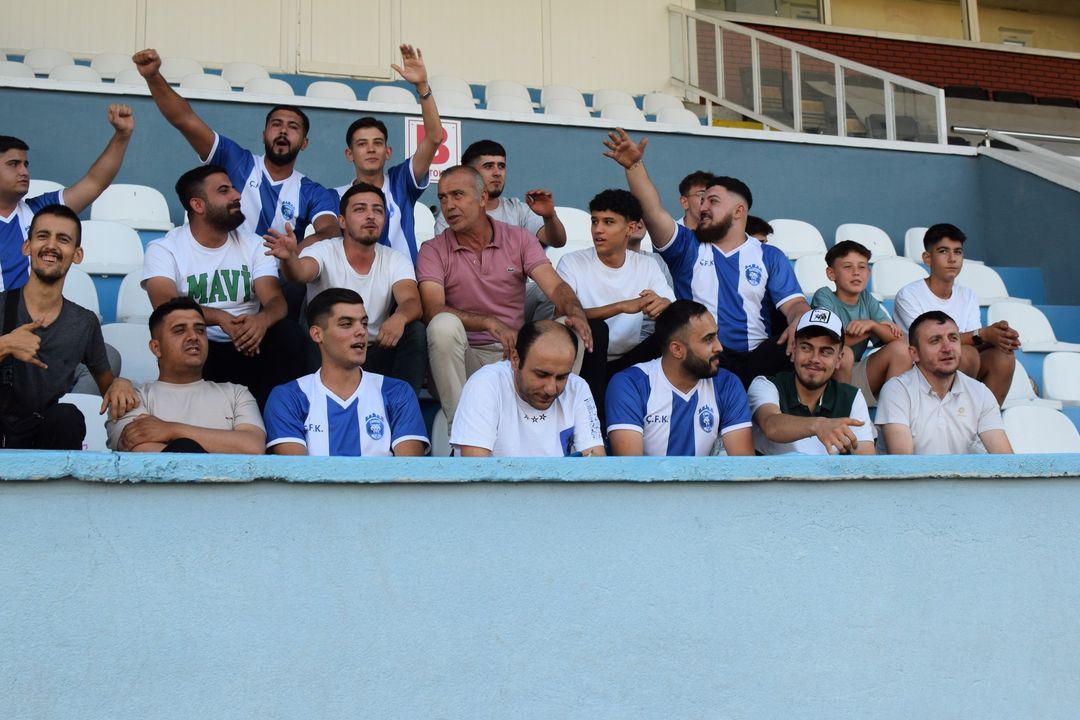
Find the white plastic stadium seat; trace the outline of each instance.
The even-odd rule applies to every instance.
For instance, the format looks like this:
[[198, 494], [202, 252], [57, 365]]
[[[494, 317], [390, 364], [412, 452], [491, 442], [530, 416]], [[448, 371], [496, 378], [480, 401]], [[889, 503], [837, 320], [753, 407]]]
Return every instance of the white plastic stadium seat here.
[[782, 250], [789, 259], [796, 259], [803, 255], [820, 253], [824, 254], [827, 250], [823, 237], [816, 227], [804, 221], [791, 219], [776, 219], [769, 222], [774, 231], [769, 239], [769, 243]]
[[260, 64], [248, 62], [229, 62], [222, 65], [221, 76], [231, 87], [242, 88], [250, 79], [261, 78], [265, 79], [270, 77], [268, 71]]
[[583, 95], [577, 88], [568, 85], [554, 84], [550, 84], [543, 87], [541, 93], [540, 105], [545, 108], [552, 100], [566, 100], [578, 103], [584, 107], [586, 104]]
[[805, 255], [797, 259], [794, 264], [794, 273], [804, 294], [810, 297], [821, 287], [826, 286], [835, 291], [835, 283], [829, 280], [826, 274], [826, 268], [825, 255], [820, 253]]
[[559, 259], [565, 254], [579, 250], [593, 247], [591, 232], [591, 215], [586, 211], [576, 208], [565, 206], [556, 206], [556, 213], [565, 228], [567, 239], [566, 244], [561, 248], [547, 248], [546, 253], [553, 266], [557, 267]]
[[428, 78], [428, 83], [431, 90], [435, 93], [442, 91], [448, 91], [457, 92], [472, 96], [472, 90], [467, 82], [455, 76], [445, 75], [436, 75]]
[[[1002, 407], [1004, 409], [1020, 405], [1039, 405], [1058, 410], [1062, 408], [1062, 402], [1055, 400], [1041, 398], [1036, 395], [1032, 386], [1030, 378], [1022, 362], [1016, 362], [1011, 384]], [[1044, 383], [1045, 381], [1045, 365], [1044, 367]]]
[[61, 190], [65, 187], [60, 183], [44, 179], [37, 179], [31, 178], [29, 186], [26, 196], [27, 199], [39, 196], [48, 192]]
[[1059, 342], [1048, 319], [1039, 309], [1031, 305], [1010, 301], [1005, 301], [992, 304], [987, 311], [987, 320], [989, 325], [1002, 320], [1007, 321], [1010, 327], [1019, 333], [1021, 348], [1025, 353], [1040, 352], [1046, 353], [1063, 351], [1070, 352], [1080, 352], [1080, 344], [1075, 343]]
[[160, 72], [170, 84], [178, 84], [182, 79], [191, 74], [204, 72], [203, 66], [197, 61], [193, 59], [184, 57], [164, 57], [161, 62]]
[[532, 114], [535, 112], [531, 102], [516, 96], [506, 95], [492, 97], [486, 104], [486, 110], [497, 112], [504, 112], [524, 114]]
[[113, 84], [117, 86], [134, 87], [146, 88], [146, 81], [140, 74], [136, 68], [132, 67], [119, 71], [114, 78]]
[[371, 88], [368, 93], [367, 100], [373, 102], [402, 105], [417, 105], [418, 101], [412, 92], [402, 87], [387, 85], [379, 85]]
[[112, 80], [122, 71], [128, 69], [134, 69], [134, 65], [129, 54], [113, 52], [104, 52], [96, 55], [91, 61], [90, 67], [93, 69], [104, 79]]
[[873, 265], [871, 272], [871, 291], [882, 300], [892, 300], [900, 289], [909, 283], [927, 278], [929, 274], [923, 267], [905, 258], [893, 257], [883, 259]]
[[600, 117], [606, 119], [618, 122], [645, 122], [645, 117], [641, 110], [635, 107], [619, 105], [607, 105], [601, 110]]
[[677, 98], [671, 95], [664, 93], [655, 92], [644, 95], [642, 102], [642, 109], [648, 115], [657, 115], [660, 110], [665, 109], [686, 109], [681, 101]]
[[345, 83], [333, 81], [315, 81], [310, 84], [305, 93], [306, 97], [340, 100], [353, 102], [357, 100], [355, 93], [351, 87]]
[[141, 286], [142, 274], [141, 269], [127, 274], [120, 285], [117, 298], [116, 313], [117, 322], [124, 323], [147, 323], [153, 309], [147, 293]]
[[893, 257], [897, 255], [895, 248], [888, 234], [883, 230], [875, 226], [856, 223], [846, 223], [838, 226], [835, 235], [834, 244], [847, 240], [856, 242], [864, 246], [871, 251], [871, 263], [875, 263], [880, 259], [887, 257]]
[[911, 227], [905, 232], [904, 251], [905, 256], [916, 262], [922, 262], [922, 256], [924, 249], [923, 239], [929, 227]]
[[67, 393], [60, 398], [58, 402], [75, 405], [83, 415], [86, 428], [86, 432], [82, 449], [86, 451], [101, 452], [107, 451], [107, 435], [105, 423], [108, 416], [99, 413], [102, 397], [97, 395], [77, 393]]
[[563, 100], [551, 100], [544, 109], [544, 115], [551, 115], [568, 117], [587, 118], [592, 117], [588, 108], [573, 101]]
[[276, 78], [252, 78], [245, 83], [243, 87], [243, 92], [257, 94], [283, 96], [294, 96], [295, 92], [290, 84], [284, 80]]
[[232, 87], [222, 76], [203, 73], [193, 73], [184, 77], [178, 86], [183, 89], [189, 89], [208, 90], [222, 92], [232, 92]]
[[102, 78], [96, 71], [89, 67], [81, 65], [62, 65], [53, 69], [49, 74], [49, 79], [54, 81], [88, 83], [102, 83]]
[[129, 184], [113, 184], [106, 189], [91, 206], [91, 220], [109, 220], [121, 223], [139, 230], [171, 230], [174, 226], [170, 219], [166, 198], [154, 188], [148, 186]]
[[128, 379], [134, 384], [153, 382], [158, 378], [159, 371], [156, 358], [149, 348], [150, 332], [146, 323], [110, 323], [102, 326], [102, 333], [106, 343], [113, 346], [120, 354], [122, 359], [122, 376]]
[[432, 90], [436, 104], [440, 111], [447, 110], [471, 110], [475, 109], [472, 95], [451, 90]]
[[143, 247], [137, 232], [129, 226], [112, 221], [90, 220], [82, 222], [82, 247], [85, 255], [80, 265], [81, 269], [91, 275], [126, 275], [141, 269], [143, 264]]
[[955, 283], [968, 288], [975, 292], [980, 306], [988, 306], [1001, 301], [1011, 300], [1015, 302], [1030, 302], [1030, 300], [1010, 296], [1004, 282], [1000, 276], [993, 268], [981, 263], [975, 263], [965, 260], [960, 273], [955, 277]]
[[63, 50], [50, 48], [36, 48], [27, 51], [22, 62], [31, 68], [36, 75], [47, 75], [58, 66], [65, 65], [74, 65], [74, 59], [69, 53]]
[[592, 104], [593, 110], [601, 110], [607, 106], [616, 105], [627, 107], [638, 107], [630, 94], [622, 90], [600, 89], [593, 92]]
[[430, 455], [433, 457], [448, 457], [451, 453], [451, 447], [449, 441], [449, 432], [447, 420], [443, 409], [439, 408], [434, 416], [431, 433], [431, 444]]
[[435, 235], [435, 218], [430, 208], [421, 201], [417, 201], [414, 206], [414, 234], [418, 245], [434, 237]]
[[658, 122], [688, 127], [701, 127], [701, 121], [699, 117], [691, 111], [682, 107], [669, 107], [659, 109], [656, 115], [656, 121]]
[[1043, 394], [1049, 399], [1059, 401], [1064, 405], [1075, 406], [1080, 405], [1080, 353], [1064, 352], [1052, 352], [1045, 357], [1043, 367]]
[[0, 61], [0, 77], [13, 78], [34, 78], [34, 72], [29, 66], [21, 62], [7, 61]]
[[95, 286], [90, 276], [76, 265], [72, 265], [66, 275], [62, 292], [64, 298], [81, 306], [93, 312], [101, 319], [100, 306]]
[[1050, 408], [1033, 405], [1022, 405], [1006, 409], [1002, 415], [1005, 429], [1015, 453], [1071, 453], [1080, 452], [1080, 434], [1070, 419], [1061, 412]]
[[507, 95], [515, 97], [519, 97], [527, 101], [531, 104], [532, 99], [527, 88], [520, 83], [510, 80], [494, 80], [488, 82], [485, 87], [484, 100], [486, 105], [494, 97]]

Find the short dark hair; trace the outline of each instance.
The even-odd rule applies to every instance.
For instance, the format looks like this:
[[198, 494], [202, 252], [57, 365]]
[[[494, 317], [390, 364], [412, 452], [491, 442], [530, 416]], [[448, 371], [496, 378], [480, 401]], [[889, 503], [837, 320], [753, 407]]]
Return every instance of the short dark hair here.
[[939, 310], [932, 310], [919, 315], [910, 325], [908, 331], [909, 346], [917, 347], [917, 337], [919, 328], [924, 324], [929, 323], [944, 323], [949, 322], [956, 324], [955, 320], [951, 316], [944, 312]]
[[365, 128], [377, 128], [383, 136], [384, 141], [388, 141], [388, 131], [386, 126], [382, 121], [370, 116], [365, 116], [354, 121], [348, 128], [346, 132], [346, 147], [350, 147], [353, 135], [359, 130]]
[[628, 221], [637, 222], [642, 219], [642, 208], [640, 203], [629, 191], [622, 189], [607, 189], [602, 191], [590, 200], [588, 207], [590, 212], [610, 211], [623, 217]]
[[386, 203], [385, 195], [383, 190], [369, 183], [363, 182], [358, 182], [353, 185], [343, 194], [339, 203], [339, 214], [344, 215], [346, 211], [349, 199], [354, 196], [361, 193], [372, 193], [377, 194], [385, 207]]
[[152, 337], [157, 331], [163, 323], [167, 315], [175, 311], [182, 310], [192, 310], [197, 311], [205, 320], [205, 315], [203, 309], [195, 299], [189, 296], [177, 296], [163, 303], [153, 310], [149, 318], [149, 329]]
[[16, 150], [29, 151], [30, 149], [27, 143], [18, 138], [12, 136], [0, 135], [0, 153], [5, 153], [10, 150]]
[[506, 157], [506, 152], [504, 147], [499, 143], [489, 139], [483, 139], [470, 144], [465, 150], [461, 157], [461, 164], [471, 166], [475, 160], [484, 155]]
[[712, 173], [701, 170], [696, 170], [683, 178], [678, 185], [678, 189], [680, 196], [686, 196], [691, 187], [699, 185], [705, 186], [708, 180], [714, 176]]
[[714, 176], [709, 178], [706, 184], [706, 188], [717, 186], [723, 187], [728, 191], [742, 197], [746, 202], [747, 209], [751, 208], [753, 201], [752, 194], [749, 187], [739, 179], [727, 176]]
[[966, 235], [958, 228], [952, 224], [944, 223], [940, 223], [929, 227], [924, 235], [923, 241], [924, 249], [928, 251], [935, 245], [946, 238], [953, 240], [962, 244], [966, 241]]
[[699, 302], [686, 299], [673, 301], [656, 319], [654, 332], [662, 352], [666, 348], [673, 336], [689, 324], [692, 318], [710, 313], [708, 308]]
[[181, 204], [187, 211], [191, 213], [190, 199], [195, 198], [206, 199], [204, 188], [205, 180], [210, 176], [217, 173], [228, 174], [224, 167], [216, 164], [207, 164], [191, 169], [180, 176], [175, 185], [175, 189]]
[[306, 310], [306, 319], [309, 326], [314, 326], [319, 324], [331, 314], [333, 306], [340, 303], [355, 305], [363, 305], [364, 301], [360, 294], [353, 290], [345, 288], [329, 288], [321, 292], [309, 301]]
[[577, 353], [577, 339], [573, 332], [563, 324], [548, 320], [528, 322], [518, 331], [515, 348], [520, 363], [524, 362], [528, 352], [540, 337], [550, 332], [564, 332]]
[[66, 206], [58, 204], [51, 204], [43, 207], [36, 212], [31, 222], [28, 237], [33, 235], [34, 228], [39, 218], [48, 215], [64, 218], [73, 221], [76, 227], [75, 239], [77, 248], [81, 246], [81, 222], [77, 214], [70, 208]]
[[747, 217], [745, 233], [753, 236], [760, 234], [771, 235], [775, 231], [768, 222], [757, 216], [749, 215]]
[[827, 251], [825, 258], [826, 265], [831, 267], [835, 261], [852, 253], [855, 253], [860, 255], [868, 261], [872, 258], [872, 252], [863, 245], [855, 241], [845, 240], [837, 243]]
[[280, 104], [272, 107], [267, 114], [264, 125], [268, 125], [271, 117], [274, 113], [280, 110], [288, 111], [299, 116], [302, 122], [304, 138], [307, 136], [310, 130], [310, 122], [308, 116], [298, 107], [294, 105]]

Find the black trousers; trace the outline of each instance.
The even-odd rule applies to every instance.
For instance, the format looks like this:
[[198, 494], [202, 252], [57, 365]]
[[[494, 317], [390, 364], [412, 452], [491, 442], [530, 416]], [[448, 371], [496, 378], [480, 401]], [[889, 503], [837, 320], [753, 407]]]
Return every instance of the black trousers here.
[[29, 416], [18, 418], [5, 418], [0, 425], [2, 432], [2, 447], [12, 449], [37, 449], [82, 450], [86, 431], [85, 419], [81, 411], [74, 405], [66, 403], [55, 403]]
[[405, 381], [412, 387], [415, 393], [419, 395], [426, 379], [428, 368], [428, 354], [426, 332], [426, 327], [421, 321], [417, 320], [406, 324], [397, 345], [391, 348], [383, 348], [372, 342], [368, 344], [366, 361], [363, 366], [364, 370]]
[[589, 324], [593, 339], [593, 350], [584, 354], [580, 375], [588, 384], [593, 395], [601, 425], [606, 431], [605, 408], [606, 387], [612, 376], [619, 372], [636, 364], [660, 357], [661, 349], [654, 335], [649, 336], [618, 358], [609, 362], [607, 358], [609, 343], [609, 327], [605, 320], [590, 320]]
[[262, 411], [269, 394], [273, 388], [304, 375], [304, 338], [296, 322], [287, 317], [268, 329], [256, 356], [248, 357], [239, 352], [231, 342], [210, 342], [208, 358], [202, 374], [206, 380], [217, 382], [229, 382], [246, 386], [251, 392]]
[[737, 376], [746, 390], [755, 377], [760, 375], [768, 377], [787, 370], [792, 370], [793, 366], [791, 359], [786, 353], [786, 346], [777, 344], [778, 334], [761, 342], [754, 350], [747, 352], [742, 352], [724, 349], [721, 359], [721, 367], [728, 370]]

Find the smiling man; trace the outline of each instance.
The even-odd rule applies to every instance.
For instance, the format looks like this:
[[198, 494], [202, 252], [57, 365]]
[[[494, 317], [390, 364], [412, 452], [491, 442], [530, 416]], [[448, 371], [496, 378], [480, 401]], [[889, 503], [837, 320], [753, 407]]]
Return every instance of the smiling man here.
[[369, 339], [367, 316], [362, 297], [351, 289], [335, 288], [321, 292], [307, 304], [307, 316], [310, 337], [318, 345], [322, 362], [319, 371], [273, 389], [264, 413], [269, 451], [275, 454], [326, 456], [419, 456], [425, 453], [429, 443], [416, 395], [405, 382], [363, 370]]

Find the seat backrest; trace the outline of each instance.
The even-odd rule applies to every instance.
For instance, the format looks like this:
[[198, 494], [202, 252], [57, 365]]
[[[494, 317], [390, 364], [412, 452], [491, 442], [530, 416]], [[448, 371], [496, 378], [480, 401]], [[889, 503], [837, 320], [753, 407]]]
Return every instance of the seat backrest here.
[[981, 306], [986, 306], [1010, 296], [1002, 278], [992, 267], [979, 263], [965, 262], [955, 279], [956, 283], [972, 290], [976, 295]]
[[432, 90], [437, 106], [440, 111], [445, 110], [472, 110], [476, 108], [471, 94], [463, 93], [457, 91], [456, 90]]
[[415, 105], [419, 102], [412, 92], [402, 87], [387, 85], [379, 85], [371, 88], [368, 93], [367, 101], [373, 102], [402, 105]]
[[174, 226], [170, 219], [168, 205], [164, 195], [152, 187], [132, 184], [112, 184], [91, 205], [91, 220], [109, 220], [128, 225], [138, 230], [171, 230]]
[[1015, 453], [1071, 453], [1080, 452], [1080, 434], [1070, 419], [1059, 411], [1049, 408], [1036, 405], [1018, 405], [1007, 409], [1002, 413], [1004, 426]]
[[256, 63], [246, 62], [229, 62], [222, 65], [221, 76], [231, 87], [243, 88], [250, 79], [261, 78], [266, 79], [270, 77], [268, 72], [263, 66]]
[[663, 93], [654, 92], [646, 94], [643, 98], [642, 103], [642, 109], [647, 114], [656, 115], [661, 109], [685, 109], [683, 103], [676, 97]]
[[136, 68], [132, 67], [118, 71], [113, 80], [113, 84], [118, 86], [147, 88], [145, 79], [142, 77]]
[[283, 96], [294, 96], [295, 92], [290, 84], [284, 80], [276, 78], [261, 78], [257, 77], [247, 80], [243, 87], [243, 92], [257, 94]]
[[417, 201], [414, 206], [414, 231], [417, 244], [424, 242], [435, 236], [435, 219], [433, 214], [429, 207], [421, 201]]
[[892, 257], [897, 255], [895, 248], [888, 234], [883, 230], [875, 226], [857, 223], [846, 223], [838, 226], [835, 234], [834, 245], [845, 240], [850, 240], [861, 244], [871, 251], [871, 263], [885, 257]]
[[357, 97], [352, 87], [342, 82], [330, 81], [315, 81], [310, 84], [304, 93], [308, 97], [340, 100], [349, 101], [356, 101]]
[[174, 57], [164, 57], [161, 63], [160, 72], [169, 84], [177, 84], [185, 77], [191, 74], [204, 72], [203, 66], [197, 61], [191, 58], [172, 56]]
[[100, 306], [95, 286], [91, 276], [77, 266], [73, 265], [69, 269], [64, 281], [62, 293], [64, 298], [77, 304], [93, 312], [101, 319]]
[[141, 241], [137, 232], [130, 226], [111, 221], [90, 220], [82, 222], [82, 239], [81, 243], [84, 253], [80, 268], [89, 274], [118, 275], [126, 275], [142, 268], [144, 255]]
[[200, 72], [187, 75], [180, 82], [179, 87], [185, 89], [192, 89], [209, 90], [223, 92], [232, 92], [232, 87], [222, 76], [203, 73]]
[[923, 240], [928, 227], [911, 227], [905, 232], [904, 247], [904, 255], [915, 262], [922, 262], [922, 255], [925, 250]]
[[1053, 352], [1046, 355], [1043, 366], [1043, 393], [1045, 397], [1071, 404], [1080, 404], [1080, 353], [1068, 352]]
[[429, 86], [434, 93], [447, 90], [461, 93], [472, 96], [472, 92], [471, 88], [467, 82], [455, 76], [445, 75], [436, 75], [429, 78], [428, 82]]
[[53, 69], [49, 74], [49, 79], [55, 81], [89, 83], [101, 83], [103, 78], [93, 69], [89, 67], [80, 65], [62, 65]]
[[811, 297], [820, 288], [826, 286], [831, 290], [835, 291], [835, 283], [829, 280], [826, 273], [827, 266], [825, 262], [825, 254], [816, 253], [799, 257], [794, 264], [794, 273], [804, 294]]
[[541, 92], [540, 106], [545, 107], [553, 100], [565, 100], [578, 103], [584, 107], [586, 104], [583, 95], [578, 89], [568, 85], [552, 84], [544, 87]]
[[84, 451], [101, 452], [107, 451], [107, 441], [106, 422], [107, 416], [99, 413], [102, 399], [99, 395], [76, 393], [67, 393], [60, 398], [58, 402], [75, 405], [79, 409], [84, 418], [86, 430], [82, 448]]
[[109, 323], [102, 326], [102, 333], [106, 343], [113, 346], [121, 355], [121, 374], [135, 384], [154, 382], [158, 377], [159, 371], [156, 358], [149, 349], [150, 331], [146, 323]]
[[486, 104], [494, 97], [500, 95], [507, 95], [519, 97], [532, 103], [532, 99], [527, 88], [519, 82], [508, 80], [492, 80], [485, 85], [484, 98]]
[[0, 77], [15, 78], [34, 78], [34, 72], [29, 66], [21, 62], [7, 61], [0, 61]]
[[448, 457], [451, 453], [451, 447], [449, 441], [449, 434], [448, 423], [444, 412], [441, 408], [435, 412], [432, 425], [430, 455], [433, 457]]
[[22, 62], [31, 68], [36, 75], [47, 75], [55, 68], [62, 65], [74, 65], [74, 59], [69, 53], [61, 49], [49, 48], [36, 48], [27, 51]]
[[1037, 397], [1031, 384], [1029, 376], [1022, 362], [1017, 361], [1015, 365], [1012, 380], [1003, 405], [1005, 408], [1012, 403], [1030, 401]]
[[96, 55], [91, 61], [90, 67], [96, 71], [104, 79], [114, 79], [118, 73], [126, 69], [134, 69], [134, 65], [129, 54], [113, 52], [104, 52]]
[[641, 110], [635, 107], [620, 105], [605, 105], [601, 111], [600, 117], [618, 122], [630, 121], [645, 122], [645, 117]]
[[914, 281], [928, 278], [928, 272], [921, 266], [905, 258], [895, 257], [881, 258], [883, 259], [873, 265], [871, 271], [872, 291], [883, 299], [892, 300], [900, 288]]
[[687, 127], [701, 127], [701, 121], [699, 117], [691, 111], [682, 107], [664, 107], [659, 109], [656, 115], [656, 121], [671, 124]]
[[118, 293], [116, 309], [116, 317], [118, 323], [147, 323], [152, 312], [153, 308], [148, 295], [141, 285], [142, 273], [141, 269], [127, 274], [121, 282]]
[[768, 241], [783, 251], [788, 258], [795, 259], [803, 255], [820, 253], [824, 254], [827, 250], [823, 237], [816, 227], [804, 221], [792, 219], [775, 219], [768, 222], [774, 229]]
[[594, 110], [601, 110], [610, 105], [614, 105], [628, 107], [637, 107], [632, 96], [623, 90], [604, 89], [595, 90], [592, 98]]
[[519, 97], [507, 95], [499, 95], [491, 98], [486, 105], [486, 110], [498, 112], [506, 112], [524, 114], [533, 114], [535, 111], [531, 102]]
[[65, 187], [57, 182], [44, 179], [36, 179], [32, 178], [25, 198], [33, 198], [49, 192], [61, 190]]
[[561, 248], [547, 248], [546, 253], [553, 266], [557, 267], [559, 258], [568, 253], [587, 248], [593, 247], [591, 231], [591, 215], [583, 210], [566, 206], [556, 206], [556, 213], [565, 228], [567, 239], [566, 244]]
[[1047, 317], [1036, 307], [1022, 303], [1010, 301], [1003, 301], [990, 304], [987, 313], [987, 320], [989, 325], [1005, 319], [1011, 327], [1019, 333], [1021, 344], [1028, 343], [1056, 342], [1057, 338]]
[[550, 101], [544, 109], [544, 114], [571, 117], [589, 118], [591, 115], [588, 108], [573, 101], [557, 99]]

